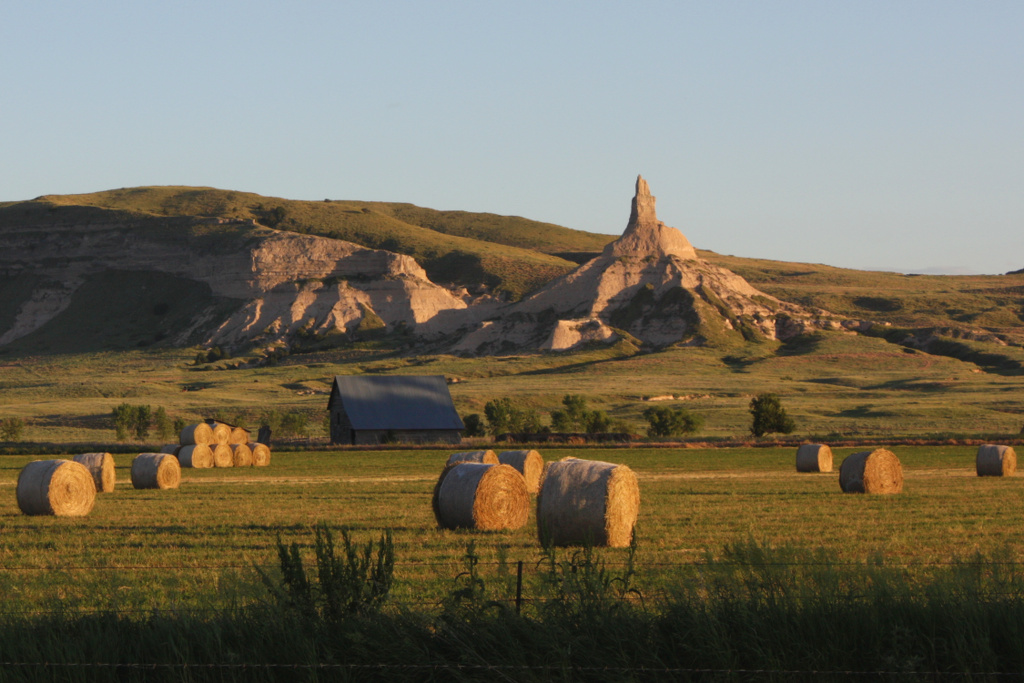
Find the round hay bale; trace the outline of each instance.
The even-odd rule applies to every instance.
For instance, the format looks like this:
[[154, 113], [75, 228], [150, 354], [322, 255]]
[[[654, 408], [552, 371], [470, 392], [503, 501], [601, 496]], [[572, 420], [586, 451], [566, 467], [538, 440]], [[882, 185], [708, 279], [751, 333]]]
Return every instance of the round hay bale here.
[[839, 482], [842, 490], [847, 493], [892, 494], [901, 493], [903, 484], [902, 467], [896, 455], [889, 450], [880, 448], [870, 451], [859, 452], [845, 458], [840, 467]]
[[452, 454], [447, 460], [446, 465], [452, 465], [463, 462], [472, 463], [500, 464], [497, 456], [493, 450], [479, 450], [477, 451], [461, 452]]
[[440, 527], [449, 529], [464, 528], [486, 531], [511, 530], [518, 529], [526, 524], [529, 516], [529, 496], [523, 476], [509, 465], [477, 463], [458, 463], [444, 469], [435, 489], [434, 506], [436, 519]]
[[221, 443], [212, 446], [212, 455], [214, 467], [223, 468], [233, 467], [234, 461], [233, 451], [229, 445], [225, 443]]
[[241, 427], [232, 427], [228, 442], [230, 446], [239, 444], [246, 445], [250, 440], [250, 436], [249, 431]]
[[257, 467], [267, 466], [270, 464], [271, 454], [270, 448], [264, 444], [257, 442], [251, 442], [246, 445], [252, 450], [253, 460], [253, 465]]
[[829, 446], [820, 444], [802, 444], [798, 449], [796, 457], [796, 470], [799, 472], [831, 472], [833, 467], [833, 455]]
[[545, 465], [540, 490], [537, 497], [537, 520], [539, 537], [542, 543], [560, 546], [579, 545], [626, 547], [631, 543], [640, 503], [639, 489], [636, 476], [629, 467], [605, 462], [566, 458]]
[[170, 454], [160, 453], [142, 453], [134, 458], [131, 468], [131, 478], [134, 489], [174, 489], [179, 487], [181, 478], [181, 469], [178, 459]]
[[232, 431], [232, 427], [221, 422], [213, 421], [208, 422], [208, 423], [212, 430], [213, 436], [213, 443], [218, 444], [227, 444], [229, 443]]
[[253, 466], [253, 452], [245, 443], [240, 444], [230, 444], [229, 447], [232, 451], [233, 467], [244, 467]]
[[214, 464], [213, 450], [207, 445], [196, 445], [182, 446], [177, 455], [178, 460], [181, 467], [194, 468], [212, 468]]
[[540, 480], [544, 465], [544, 460], [537, 450], [514, 450], [501, 452], [498, 456], [499, 462], [513, 467], [523, 475], [529, 493], [534, 494], [538, 492], [540, 485]]
[[160, 452], [165, 453], [171, 454], [177, 456], [183, 446], [179, 444], [166, 444], [161, 447]]
[[985, 444], [978, 447], [976, 459], [976, 470], [978, 476], [1011, 476], [1015, 473], [1016, 465], [1016, 457], [1014, 449], [1010, 446], [1002, 445]]
[[215, 443], [212, 426], [204, 422], [198, 424], [186, 426], [181, 432], [179, 436], [180, 445], [189, 445], [198, 444], [209, 445]]
[[92, 510], [95, 500], [97, 488], [92, 475], [84, 465], [69, 460], [56, 459], [31, 462], [22, 469], [19, 475], [16, 490], [17, 503], [23, 514], [30, 515], [85, 516]]
[[98, 493], [108, 493], [114, 491], [116, 479], [113, 455], [105, 453], [86, 453], [73, 456], [73, 461], [84, 465], [89, 471], [94, 481]]

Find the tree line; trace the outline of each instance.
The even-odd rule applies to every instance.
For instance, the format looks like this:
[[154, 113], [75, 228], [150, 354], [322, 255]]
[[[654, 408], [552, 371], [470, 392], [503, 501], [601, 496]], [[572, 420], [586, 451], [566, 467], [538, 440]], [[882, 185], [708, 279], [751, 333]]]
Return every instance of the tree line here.
[[[478, 412], [463, 417], [466, 437], [509, 434], [578, 433], [597, 434], [613, 432], [633, 433], [633, 426], [621, 420], [612, 419], [603, 410], [589, 410], [585, 395], [565, 394], [562, 400], [562, 408], [550, 412], [550, 425], [544, 425], [539, 412], [535, 408], [520, 406], [507, 397], [491, 400], [485, 404], [483, 417]], [[669, 438], [698, 433], [704, 426], [704, 418], [684, 408], [665, 406], [653, 406], [646, 408], [642, 414], [647, 423], [647, 436], [651, 438]], [[795, 421], [786, 413], [777, 394], [763, 393], [753, 398], [748, 406], [752, 419], [750, 433], [758, 437], [771, 433], [791, 434], [796, 428]]]

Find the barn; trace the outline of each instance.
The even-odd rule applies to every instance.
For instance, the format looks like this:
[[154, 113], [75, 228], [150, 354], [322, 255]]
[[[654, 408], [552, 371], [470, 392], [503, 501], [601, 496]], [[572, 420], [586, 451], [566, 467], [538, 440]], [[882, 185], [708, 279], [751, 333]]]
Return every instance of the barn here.
[[455, 408], [445, 378], [440, 376], [355, 376], [335, 376], [328, 404], [331, 442], [338, 444], [377, 444], [393, 442], [432, 443], [460, 443], [464, 425]]

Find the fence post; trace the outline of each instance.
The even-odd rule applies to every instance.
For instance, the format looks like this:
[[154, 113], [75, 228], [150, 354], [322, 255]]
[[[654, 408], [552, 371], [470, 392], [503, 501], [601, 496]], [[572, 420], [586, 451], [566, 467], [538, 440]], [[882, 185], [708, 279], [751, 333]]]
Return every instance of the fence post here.
[[517, 579], [515, 603], [517, 616], [521, 614], [522, 594], [523, 566], [523, 561], [519, 560], [517, 564]]

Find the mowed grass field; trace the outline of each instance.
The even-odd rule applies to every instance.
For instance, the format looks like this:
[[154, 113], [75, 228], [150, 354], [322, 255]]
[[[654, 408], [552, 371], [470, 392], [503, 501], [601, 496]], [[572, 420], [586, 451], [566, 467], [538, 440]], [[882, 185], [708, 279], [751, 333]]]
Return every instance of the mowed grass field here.
[[[335, 530], [347, 525], [359, 543], [377, 539], [385, 528], [394, 533], [396, 568], [395, 604], [428, 609], [454, 588], [453, 579], [464, 570], [467, 544], [474, 543], [482, 579], [510, 591], [517, 561], [525, 563], [525, 597], [536, 594], [542, 568], [533, 510], [527, 527], [509, 534], [437, 530], [431, 508], [432, 488], [450, 451], [275, 452], [269, 468], [185, 470], [179, 490], [133, 490], [129, 478], [131, 455], [117, 455], [117, 489], [98, 496], [93, 512], [85, 518], [27, 517], [18, 511], [15, 494], [18, 472], [33, 456], [0, 456], [0, 590], [4, 614], [106, 610], [145, 614], [155, 610], [222, 610], [269, 599], [256, 568], [275, 576], [278, 540], [299, 543], [311, 559], [312, 525], [323, 521]], [[642, 494], [636, 559], [641, 590], [654, 597], [690, 575], [708, 553], [719, 557], [726, 545], [751, 540], [764, 545], [824, 552], [839, 563], [894, 563], [921, 577], [951, 561], [977, 555], [1013, 562], [1024, 560], [1024, 477], [980, 478], [975, 475], [973, 447], [893, 447], [904, 467], [904, 493], [890, 496], [843, 494], [838, 485], [838, 465], [855, 448], [836, 449], [835, 473], [797, 474], [793, 448], [680, 449], [542, 449], [546, 461], [571, 456], [628, 464], [637, 473]], [[599, 554], [612, 571], [621, 571], [628, 552], [603, 548]]]

